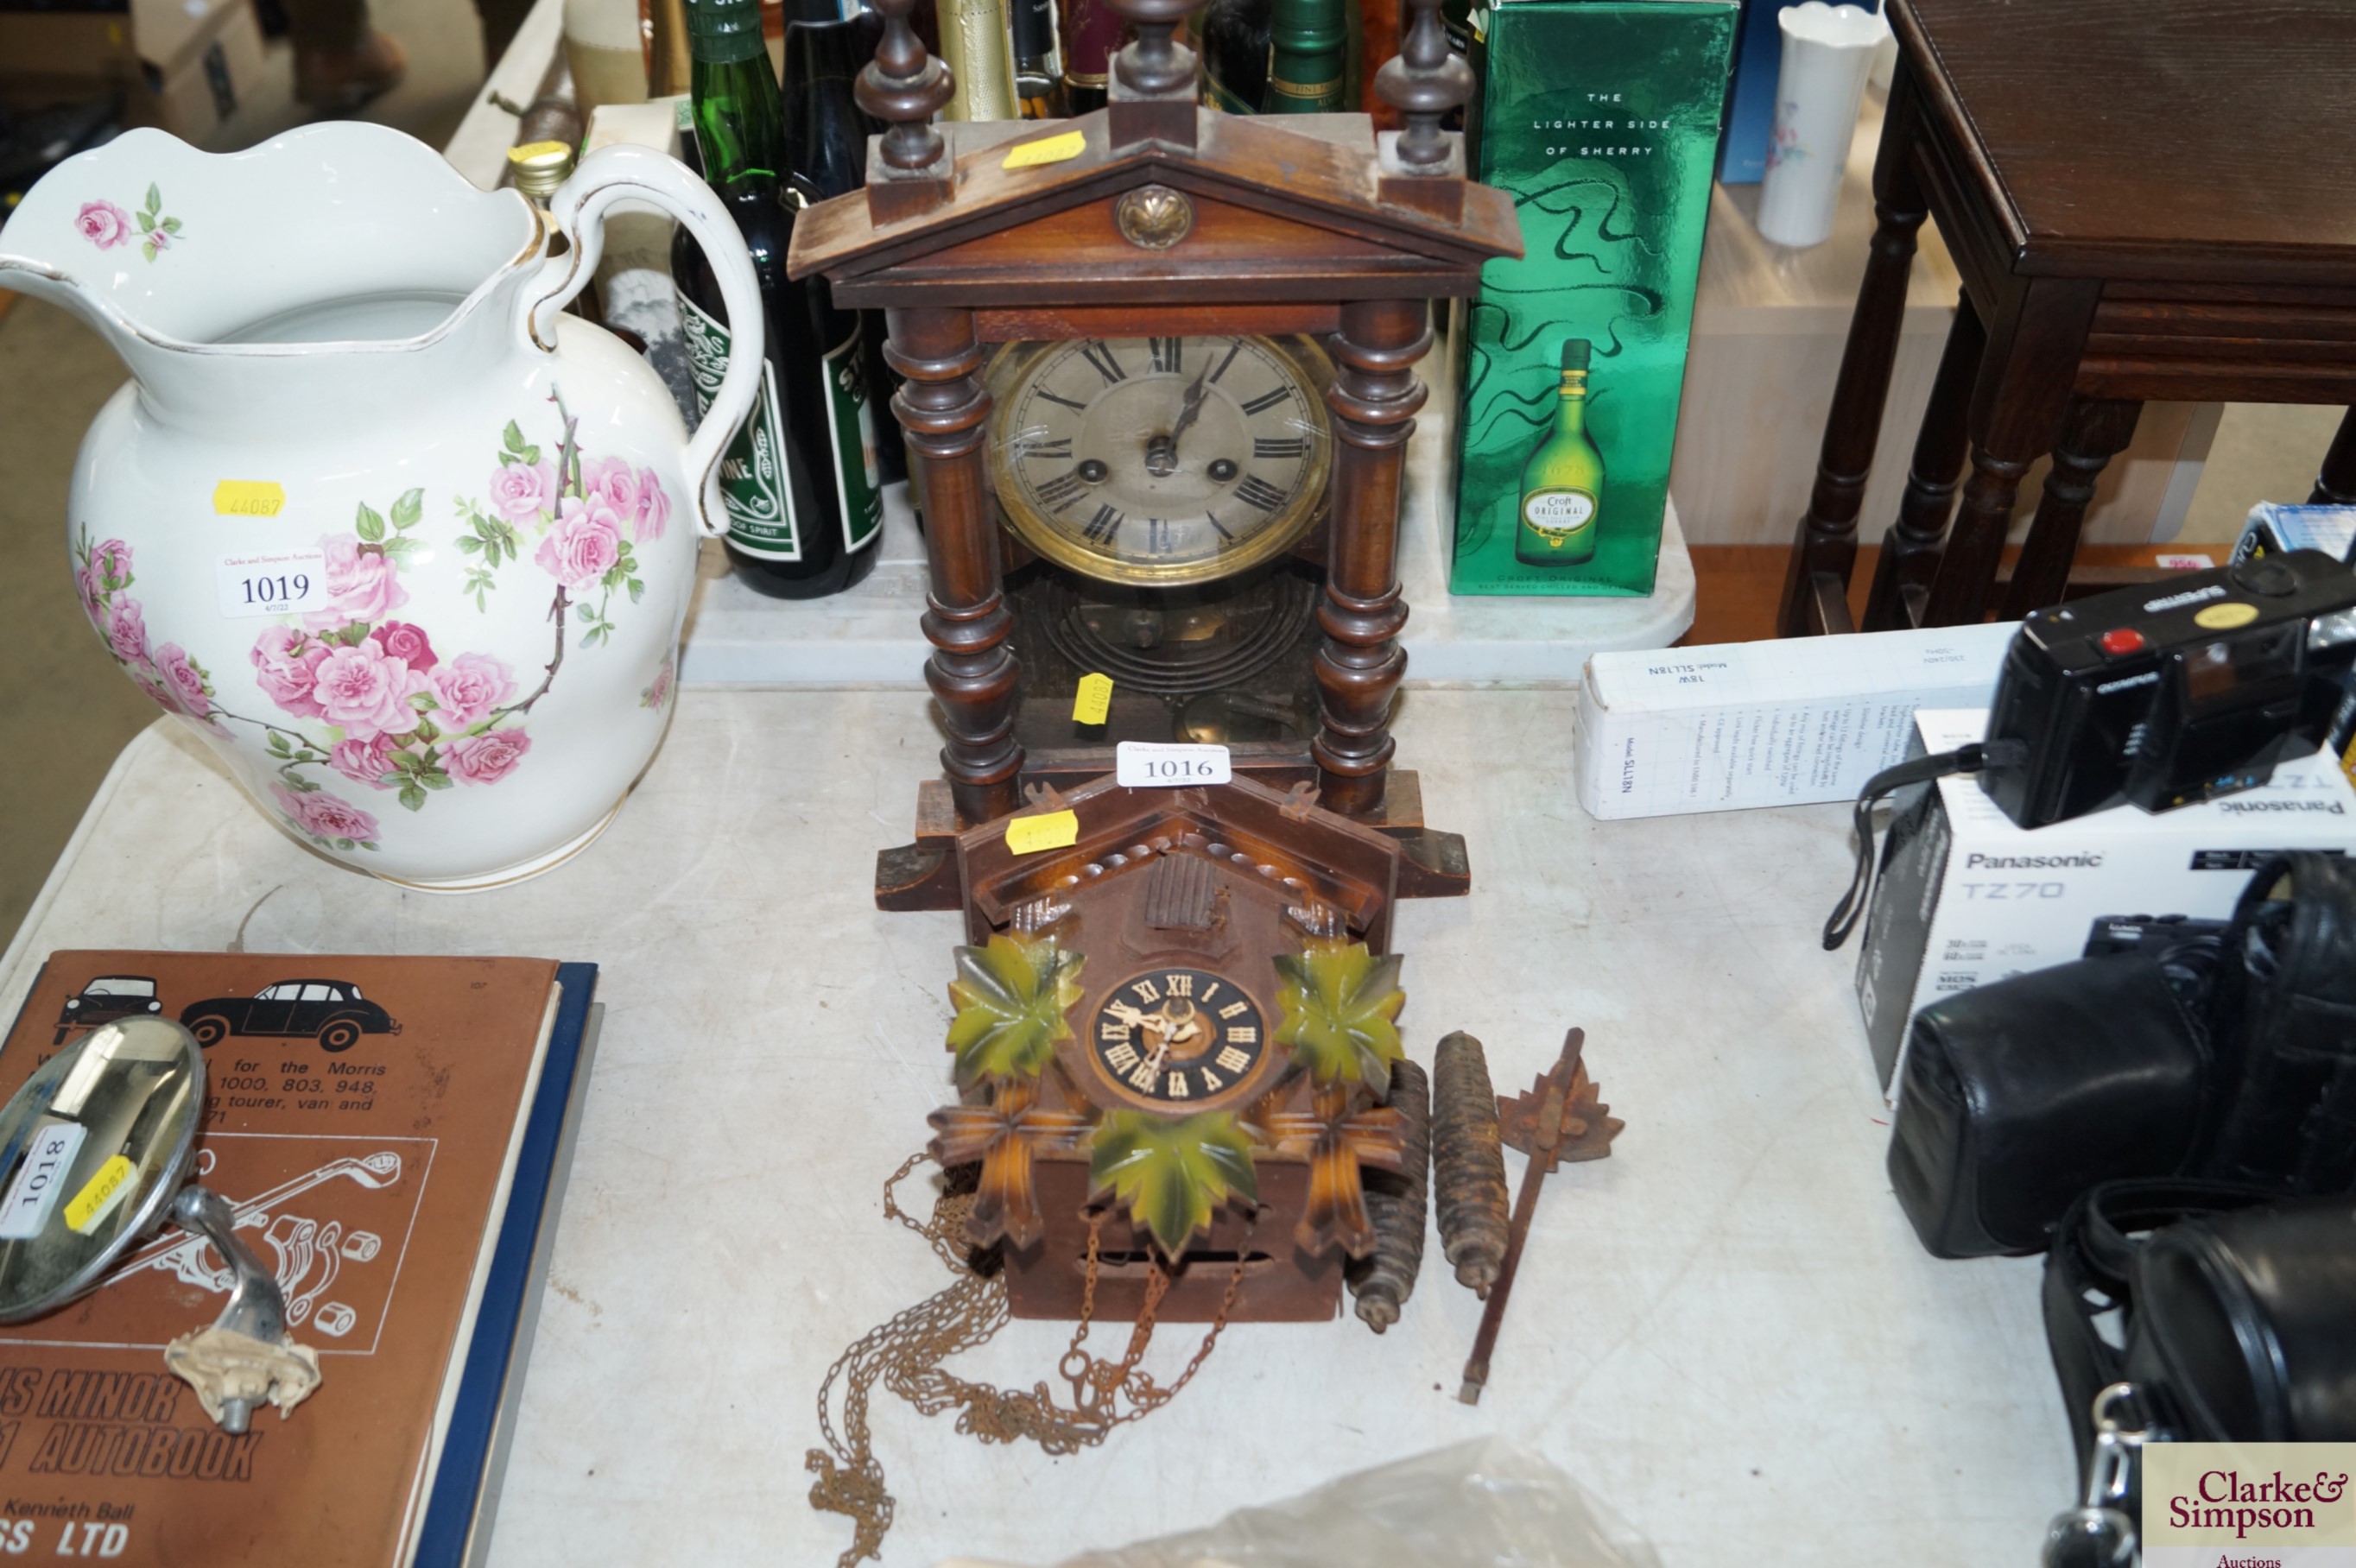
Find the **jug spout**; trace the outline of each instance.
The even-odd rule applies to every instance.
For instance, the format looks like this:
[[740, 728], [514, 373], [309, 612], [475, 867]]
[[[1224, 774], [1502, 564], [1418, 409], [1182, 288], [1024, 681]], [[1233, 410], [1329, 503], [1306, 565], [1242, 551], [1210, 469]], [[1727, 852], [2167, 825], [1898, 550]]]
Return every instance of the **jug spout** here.
[[479, 191], [424, 144], [385, 127], [340, 122], [305, 128], [238, 154], [208, 155], [159, 130], [139, 129], [66, 161], [38, 181], [0, 229], [0, 284], [70, 309], [108, 338], [147, 392], [153, 377], [192, 357], [290, 353], [412, 336], [463, 312], [541, 255], [540, 224], [515, 193]]

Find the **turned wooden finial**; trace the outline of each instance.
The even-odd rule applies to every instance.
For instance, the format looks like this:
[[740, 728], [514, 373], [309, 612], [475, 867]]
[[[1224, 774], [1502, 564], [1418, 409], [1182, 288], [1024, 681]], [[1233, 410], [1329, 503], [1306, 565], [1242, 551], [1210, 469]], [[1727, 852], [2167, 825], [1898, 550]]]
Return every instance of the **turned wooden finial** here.
[[1135, 37], [1114, 56], [1108, 92], [1108, 137], [1111, 148], [1118, 151], [1151, 139], [1189, 147], [1195, 145], [1195, 107], [1199, 72], [1195, 53], [1174, 41], [1174, 30], [1196, 9], [1197, 0], [1109, 0], [1110, 6], [1134, 31]]
[[1461, 138], [1440, 128], [1448, 114], [1466, 104], [1476, 86], [1471, 68], [1449, 48], [1440, 17], [1440, 0], [1406, 0], [1414, 13], [1398, 53], [1380, 69], [1375, 84], [1382, 101], [1401, 113], [1406, 129], [1395, 133], [1384, 133], [1380, 195], [1386, 202], [1414, 207], [1453, 221], [1462, 220], [1463, 168]]
[[867, 187], [872, 220], [882, 224], [931, 210], [948, 198], [949, 173], [947, 147], [930, 120], [953, 97], [954, 79], [945, 62], [930, 56], [907, 20], [915, 0], [875, 0], [874, 8], [885, 23], [873, 57], [855, 81], [854, 95], [862, 111], [889, 123], [873, 150]]

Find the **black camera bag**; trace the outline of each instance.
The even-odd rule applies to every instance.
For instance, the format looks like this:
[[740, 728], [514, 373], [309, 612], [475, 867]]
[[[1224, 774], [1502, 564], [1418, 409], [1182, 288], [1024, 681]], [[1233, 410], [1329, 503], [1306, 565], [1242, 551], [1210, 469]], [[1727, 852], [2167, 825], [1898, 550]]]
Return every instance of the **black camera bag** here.
[[[2356, 1201], [2345, 1197], [2282, 1201], [2265, 1189], [2216, 1181], [2124, 1181], [2101, 1185], [2083, 1195], [2057, 1225], [2043, 1279], [2043, 1307], [2049, 1346], [2083, 1469], [2094, 1450], [2092, 1413], [2097, 1394], [2113, 1383], [2129, 1382], [2157, 1440], [2215, 1442], [2346, 1442], [2356, 1436]], [[2096, 1319], [2115, 1309], [2122, 1314], [2116, 1347], [2099, 1331]]]
[[1912, 1021], [1886, 1168], [1897, 1197], [1928, 1252], [1944, 1258], [2044, 1251], [2055, 1220], [2089, 1187], [2109, 1179], [2170, 1176], [2182, 1168], [2196, 1147], [2211, 1059], [2200, 1020], [2179, 996], [2168, 960], [2143, 952], [2071, 962], [1976, 988], [1924, 1008]]
[[2293, 1193], [2337, 1193], [2356, 1189], [2356, 865], [2342, 856], [2300, 851], [2271, 858], [2255, 869], [2228, 930], [2212, 1017], [2220, 1109], [2202, 1140], [2200, 1172], [2222, 1179], [2253, 1182]]

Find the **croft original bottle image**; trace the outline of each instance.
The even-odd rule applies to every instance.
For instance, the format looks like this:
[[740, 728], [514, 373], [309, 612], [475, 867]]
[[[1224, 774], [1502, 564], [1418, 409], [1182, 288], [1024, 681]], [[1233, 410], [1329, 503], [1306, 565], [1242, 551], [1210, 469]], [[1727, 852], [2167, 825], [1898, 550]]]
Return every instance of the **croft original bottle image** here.
[[[765, 330], [763, 383], [753, 412], [722, 459], [722, 487], [730, 524], [726, 552], [740, 579], [758, 592], [780, 598], [813, 598], [847, 589], [873, 570], [881, 520], [880, 485], [866, 432], [866, 369], [858, 315], [834, 309], [824, 281], [790, 282], [785, 272], [794, 214], [823, 195], [790, 171], [782, 98], [762, 37], [758, 0], [687, 0], [693, 124], [702, 176], [729, 208], [749, 250], [762, 288]], [[726, 361], [730, 336], [715, 278], [687, 228], [681, 227], [671, 259], [699, 409], [708, 409]]]
[[1537, 566], [1572, 565], [1590, 561], [1595, 552], [1604, 478], [1602, 457], [1585, 428], [1590, 345], [1586, 339], [1572, 339], [1563, 343], [1558, 400], [1552, 427], [1528, 458], [1522, 471], [1515, 555], [1518, 562]]

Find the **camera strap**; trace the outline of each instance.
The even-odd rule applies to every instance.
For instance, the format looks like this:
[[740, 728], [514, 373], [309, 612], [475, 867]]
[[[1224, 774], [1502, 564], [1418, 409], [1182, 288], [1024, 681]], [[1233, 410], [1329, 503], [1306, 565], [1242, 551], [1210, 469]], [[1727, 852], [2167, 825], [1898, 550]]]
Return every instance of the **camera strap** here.
[[2017, 740], [1968, 744], [1951, 752], [1914, 758], [1873, 774], [1862, 788], [1853, 808], [1856, 857], [1853, 881], [1827, 920], [1823, 933], [1823, 946], [1827, 952], [1841, 947], [1868, 910], [1874, 875], [1874, 838], [1871, 818], [1874, 805], [1882, 797], [1908, 785], [1928, 783], [1950, 774], [1977, 772], [1992, 761], [2003, 762], [2006, 751], [2021, 746]]

